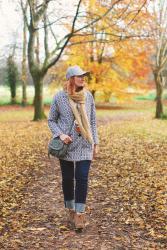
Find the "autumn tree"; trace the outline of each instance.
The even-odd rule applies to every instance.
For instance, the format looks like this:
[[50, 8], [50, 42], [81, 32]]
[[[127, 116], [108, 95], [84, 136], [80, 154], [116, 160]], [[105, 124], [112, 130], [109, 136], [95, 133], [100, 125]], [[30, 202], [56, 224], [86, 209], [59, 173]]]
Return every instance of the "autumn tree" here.
[[[29, 69], [34, 83], [35, 89], [35, 96], [34, 103], [35, 109], [34, 116], [34, 120], [39, 120], [45, 118], [43, 106], [43, 81], [46, 74], [51, 67], [57, 63], [59, 59], [62, 55], [66, 47], [73, 36], [78, 34], [82, 30], [97, 23], [109, 13], [121, 0], [114, 1], [102, 14], [95, 17], [89, 23], [85, 23], [84, 16], [80, 14], [84, 12], [84, 8], [82, 4], [82, 0], [79, 0], [75, 9], [75, 12], [72, 16], [72, 13], [65, 13], [60, 7], [59, 2], [55, 2], [50, 0], [45, 0], [41, 1], [35, 0], [28, 0], [28, 14], [27, 16], [23, 8], [24, 4], [22, 0], [21, 3], [22, 9], [24, 16], [25, 14], [29, 34], [28, 47], [28, 59]], [[55, 30], [50, 30], [50, 26], [54, 24], [56, 28], [60, 25], [67, 25], [67, 22], [71, 24], [70, 32], [69, 30], [62, 38], [59, 34], [59, 31], [55, 32]], [[36, 53], [36, 46], [38, 42], [38, 32], [40, 32], [40, 37], [44, 36], [43, 37], [43, 48], [42, 45], [42, 41], [40, 40], [39, 52], [41, 56], [41, 61], [37, 60]], [[54, 20], [51, 21], [48, 12], [50, 11], [49, 6], [52, 8], [56, 7], [58, 9], [57, 14], [57, 19], [55, 19], [56, 14], [54, 12]], [[54, 47], [49, 44], [51, 37], [54, 38]], [[62, 17], [59, 13], [63, 13]]]
[[[93, 94], [93, 96], [98, 89], [104, 93], [105, 100], [108, 101], [110, 97], [111, 93], [113, 93], [120, 97], [126, 96], [125, 95], [122, 90], [128, 86], [131, 81], [132, 84], [132, 75], [134, 75], [135, 67], [135, 63], [133, 63], [138, 57], [139, 62], [143, 61], [144, 55], [148, 60], [143, 45], [143, 41], [147, 36], [144, 31], [142, 33], [140, 26], [142, 21], [146, 21], [145, 9], [147, 1], [139, 1], [136, 5], [135, 1], [120, 2], [119, 5], [104, 18], [94, 25], [74, 36], [71, 40], [72, 44], [70, 42], [68, 63], [79, 64], [92, 71], [92, 78], [89, 82], [89, 87]], [[102, 5], [97, 5], [97, 1], [90, 1], [89, 4], [85, 1], [85, 5], [88, 10], [87, 19], [89, 21], [102, 12], [108, 7], [109, 1], [101, 1]], [[144, 72], [148, 70], [147, 64], [143, 64], [142, 72], [140, 66], [140, 73], [142, 76]], [[141, 82], [138, 78], [137, 83]], [[147, 70], [144, 70], [145, 65]], [[138, 69], [138, 76], [140, 77]]]

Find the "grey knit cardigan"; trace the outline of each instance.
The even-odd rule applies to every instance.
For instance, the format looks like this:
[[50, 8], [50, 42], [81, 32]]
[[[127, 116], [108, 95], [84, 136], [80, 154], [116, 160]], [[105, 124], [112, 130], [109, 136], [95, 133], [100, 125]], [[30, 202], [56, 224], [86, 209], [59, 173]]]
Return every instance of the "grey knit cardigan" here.
[[[57, 137], [61, 134], [68, 134], [71, 126], [72, 126], [71, 135], [73, 141], [69, 146], [67, 155], [63, 158], [62, 159], [64, 160], [71, 161], [92, 160], [93, 156], [93, 145], [91, 144], [81, 136], [79, 136], [75, 129], [74, 119], [75, 121], [75, 119], [70, 106], [68, 98], [68, 94], [65, 91], [61, 90], [54, 96], [53, 101], [51, 105], [48, 120], [48, 125], [53, 135], [53, 138]], [[97, 131], [96, 117], [96, 113], [94, 100], [92, 95], [90, 91], [86, 90], [86, 99], [85, 106], [89, 122], [90, 122], [92, 135], [93, 137], [94, 144], [98, 144], [99, 143]]]

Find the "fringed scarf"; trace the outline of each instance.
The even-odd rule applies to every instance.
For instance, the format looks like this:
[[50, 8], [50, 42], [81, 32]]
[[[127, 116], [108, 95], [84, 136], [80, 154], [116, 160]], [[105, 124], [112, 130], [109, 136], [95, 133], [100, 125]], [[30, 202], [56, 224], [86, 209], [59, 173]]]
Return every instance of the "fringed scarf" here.
[[[87, 114], [85, 108], [85, 91], [84, 89], [78, 92], [73, 93], [75, 94], [68, 94], [69, 100], [70, 105], [73, 112], [75, 118], [79, 126], [81, 133], [81, 134], [89, 143], [93, 144], [93, 140], [90, 127], [90, 124], [88, 120]], [[77, 109], [77, 104], [79, 104], [78, 107]]]

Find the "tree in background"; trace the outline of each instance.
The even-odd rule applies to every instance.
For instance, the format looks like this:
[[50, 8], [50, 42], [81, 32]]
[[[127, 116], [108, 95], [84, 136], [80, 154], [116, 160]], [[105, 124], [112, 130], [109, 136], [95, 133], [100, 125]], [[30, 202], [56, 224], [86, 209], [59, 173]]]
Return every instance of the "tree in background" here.
[[163, 90], [166, 82], [167, 76], [166, 70], [167, 66], [167, 1], [163, 0], [156, 0], [153, 4], [153, 9], [152, 13], [153, 17], [151, 20], [153, 20], [150, 25], [152, 33], [152, 39], [154, 43], [153, 43], [155, 50], [154, 64], [152, 64], [152, 68], [153, 70], [156, 88], [156, 112], [155, 117], [159, 119], [163, 117], [164, 113], [163, 112], [163, 105], [162, 100]]
[[[27, 104], [27, 62], [26, 64], [27, 60], [27, 30], [26, 19], [26, 15], [24, 15], [23, 16], [23, 40], [22, 45], [23, 43], [22, 54], [22, 68], [21, 75], [22, 91], [22, 106], [26, 106]], [[26, 14], [28, 5], [28, 1], [26, 1], [25, 6], [22, 5], [23, 10], [25, 14]]]
[[[67, 64], [78, 64], [92, 72], [92, 78], [88, 80], [89, 87], [93, 95], [95, 96], [96, 91], [102, 91], [105, 101], [109, 101], [111, 94], [121, 98], [129, 98], [129, 95], [123, 90], [131, 84], [136, 87], [140, 85], [145, 86], [140, 83], [142, 78], [148, 74], [149, 67], [147, 52], [145, 49], [144, 42], [148, 36], [144, 30], [141, 31], [141, 22], [143, 23], [143, 30], [148, 17], [145, 10], [147, 1], [142, 0], [137, 2], [135, 1], [122, 1], [115, 8], [113, 12], [111, 12], [97, 23], [89, 27], [72, 38], [69, 44], [67, 53], [68, 57]], [[101, 5], [96, 4], [99, 1], [84, 1], [87, 10], [86, 22], [89, 22], [97, 16], [104, 12], [108, 7], [110, 1], [101, 1]], [[136, 65], [140, 65], [140, 67], [136, 68]]]
[[[111, 95], [121, 99], [129, 98], [129, 94], [125, 90], [127, 87], [132, 86], [138, 89], [141, 88], [147, 88], [147, 84], [145, 84], [144, 78], [148, 79], [147, 77], [150, 72], [149, 59], [146, 48], [145, 43], [147, 43], [148, 35], [144, 30], [146, 26], [148, 16], [146, 14], [146, 1], [140, 1], [137, 3], [134, 1], [126, 2], [122, 1], [115, 9], [113, 13], [112, 12], [93, 26], [88, 27], [88, 28], [72, 38], [69, 44], [67, 54], [68, 55], [67, 64], [78, 64], [92, 72], [92, 78], [88, 80], [89, 87], [95, 97], [96, 90], [102, 92], [104, 101], [109, 101]], [[104, 6], [98, 6], [96, 1], [85, 1], [85, 4], [88, 9], [87, 22], [88, 22], [107, 8], [109, 1], [102, 1]], [[143, 28], [141, 31], [141, 22]]]
[[[91, 51], [88, 43], [83, 43], [71, 46], [68, 52], [68, 58], [65, 63], [68, 65], [78, 64], [82, 67], [92, 72], [91, 79], [88, 79], [88, 86], [90, 90], [94, 93], [98, 92], [98, 96], [100, 95], [105, 102], [109, 102], [111, 96], [123, 100], [129, 99], [134, 96], [131, 94], [129, 95], [127, 91], [128, 87], [134, 88], [134, 94], [136, 94], [135, 90], [140, 92], [142, 90], [148, 90], [149, 85], [150, 81], [149, 76], [151, 72], [150, 63], [149, 64], [150, 56], [149, 52], [145, 50], [144, 41], [137, 39], [139, 40], [129, 40], [117, 43], [112, 43], [112, 45], [107, 45], [103, 54], [102, 58], [96, 56], [94, 51], [94, 60], [90, 60], [92, 52]], [[97, 46], [96, 46], [96, 53], [100, 55], [101, 47], [99, 51]], [[100, 58], [100, 61], [95, 58]], [[75, 41], [77, 42], [77, 38]]]
[[16, 91], [19, 81], [19, 75], [17, 66], [14, 60], [12, 55], [10, 55], [7, 60], [7, 64], [6, 77], [6, 81], [5, 81], [8, 86], [9, 86], [11, 94], [11, 104], [16, 104]]
[[[75, 10], [74, 14], [70, 13], [64, 13], [64, 9], [61, 10], [62, 3], [58, 1], [46, 0], [41, 1], [33, 0], [28, 0], [28, 9], [26, 14], [24, 10], [25, 4], [22, 0], [20, 0], [22, 8], [23, 13], [25, 16], [29, 34], [28, 47], [28, 59], [29, 69], [34, 82], [35, 90], [34, 106], [35, 108], [34, 116], [34, 120], [39, 120], [45, 118], [44, 112], [43, 101], [43, 81], [46, 74], [51, 67], [56, 64], [62, 55], [67, 45], [73, 36], [78, 34], [82, 30], [91, 26], [98, 22], [108, 14], [112, 10], [114, 10], [114, 7], [122, 0], [117, 0], [110, 4], [106, 11], [105, 11], [100, 15], [96, 16], [93, 20], [86, 24], [84, 20], [84, 6], [82, 5], [83, 1], [82, 0], [78, 0], [78, 2], [75, 6]], [[57, 27], [66, 27], [69, 22], [71, 27], [67, 34], [62, 37], [59, 36], [60, 31], [57, 31]], [[52, 10], [48, 8], [51, 3], [53, 10], [56, 4], [56, 8], [52, 14], [55, 20], [50, 21], [51, 14], [47, 12]], [[54, 47], [52, 50], [49, 42], [51, 38], [54, 39]], [[36, 56], [37, 49], [35, 48], [39, 48], [38, 54], [42, 60], [39, 61]], [[56, 29], [56, 33], [53, 29], [53, 24], [55, 24]], [[39, 42], [38, 38], [42, 37]], [[43, 33], [39, 32], [43, 29]], [[62, 16], [59, 16], [61, 12]]]

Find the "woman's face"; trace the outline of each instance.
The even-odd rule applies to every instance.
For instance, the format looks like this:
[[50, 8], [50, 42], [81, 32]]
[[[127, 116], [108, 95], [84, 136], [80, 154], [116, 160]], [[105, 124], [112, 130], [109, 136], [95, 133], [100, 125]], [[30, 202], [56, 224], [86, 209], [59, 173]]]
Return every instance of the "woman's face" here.
[[75, 76], [74, 79], [74, 83], [76, 88], [80, 87], [84, 87], [85, 86], [85, 82], [84, 75], [82, 76]]

